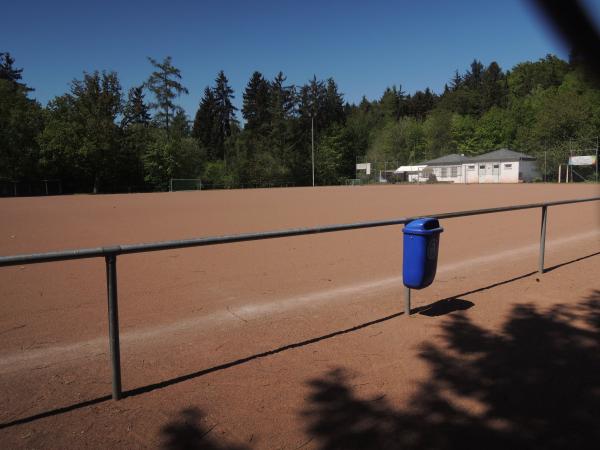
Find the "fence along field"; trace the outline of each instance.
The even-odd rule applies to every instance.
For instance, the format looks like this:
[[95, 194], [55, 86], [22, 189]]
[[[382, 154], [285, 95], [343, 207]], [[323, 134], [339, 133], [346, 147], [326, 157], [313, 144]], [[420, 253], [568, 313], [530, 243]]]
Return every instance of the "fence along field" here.
[[[411, 220], [410, 216], [395, 219], [301, 228], [262, 232], [158, 242], [146, 244], [126, 244], [103, 247], [0, 257], [0, 266], [8, 266], [101, 257], [105, 258], [107, 279], [109, 326], [109, 336], [112, 372], [112, 396], [116, 400], [122, 397], [118, 310], [117, 271], [117, 256], [137, 253], [234, 243], [288, 237], [398, 225], [404, 224]], [[544, 252], [547, 224], [547, 211], [549, 207], [578, 203], [591, 202], [600, 200], [600, 196], [593, 197], [487, 208], [465, 211], [457, 211], [444, 213], [422, 214], [444, 220], [462, 217], [541, 208], [540, 247], [538, 270], [543, 274], [544, 262]], [[410, 291], [405, 292], [405, 313], [410, 315]]]

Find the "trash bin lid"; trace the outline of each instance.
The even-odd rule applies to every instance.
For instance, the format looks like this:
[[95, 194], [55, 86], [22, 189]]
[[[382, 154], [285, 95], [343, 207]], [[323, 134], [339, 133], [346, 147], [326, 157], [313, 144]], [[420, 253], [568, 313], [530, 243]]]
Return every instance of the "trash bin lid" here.
[[407, 223], [403, 229], [403, 233], [409, 234], [424, 235], [428, 235], [443, 232], [443, 228], [439, 226], [439, 221], [434, 218], [420, 218]]

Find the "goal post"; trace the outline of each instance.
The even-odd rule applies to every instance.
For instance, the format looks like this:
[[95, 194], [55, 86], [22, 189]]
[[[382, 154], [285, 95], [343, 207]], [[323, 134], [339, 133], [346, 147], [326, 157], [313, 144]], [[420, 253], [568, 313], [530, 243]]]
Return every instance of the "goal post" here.
[[348, 186], [359, 186], [362, 184], [362, 180], [357, 178], [358, 179], [346, 179], [345, 181], [345, 185]]
[[170, 178], [169, 189], [170, 192], [181, 191], [185, 191], [202, 190], [202, 184], [201, 179], [190, 179], [174, 178]]

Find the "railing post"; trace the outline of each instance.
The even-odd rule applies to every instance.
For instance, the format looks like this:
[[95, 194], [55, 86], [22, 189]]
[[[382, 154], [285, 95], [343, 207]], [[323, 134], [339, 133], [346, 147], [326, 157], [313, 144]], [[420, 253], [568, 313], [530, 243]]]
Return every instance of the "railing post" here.
[[120, 355], [120, 348], [118, 318], [118, 305], [117, 282], [116, 255], [112, 254], [105, 256], [107, 277], [108, 309], [109, 333], [109, 342], [112, 373], [112, 396], [114, 400], [119, 400], [122, 396], [121, 376]]
[[540, 274], [544, 274], [544, 268], [545, 246], [546, 235], [547, 221], [547, 206], [542, 206], [541, 230], [540, 237], [540, 245], [539, 262], [539, 266], [538, 270]]
[[405, 308], [404, 312], [407, 317], [411, 314], [411, 290], [410, 288], [405, 286], [404, 291]]

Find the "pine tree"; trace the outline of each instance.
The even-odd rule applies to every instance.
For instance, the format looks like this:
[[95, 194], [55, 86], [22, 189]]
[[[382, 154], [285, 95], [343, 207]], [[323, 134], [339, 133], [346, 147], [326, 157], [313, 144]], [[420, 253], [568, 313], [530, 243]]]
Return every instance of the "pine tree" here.
[[216, 159], [217, 155], [215, 150], [217, 127], [217, 116], [215, 96], [213, 90], [207, 86], [205, 90], [196, 113], [192, 130], [192, 136], [197, 139], [200, 146], [206, 150], [210, 159]]
[[286, 77], [280, 71], [270, 84], [270, 101], [269, 116], [271, 121], [270, 128], [270, 143], [280, 159], [289, 164], [291, 154], [294, 150], [294, 142], [298, 140], [293, 137], [293, 119], [296, 107], [296, 91], [295, 86], [285, 85]]
[[372, 107], [372, 105], [370, 101], [363, 95], [360, 102], [358, 107], [361, 111], [365, 113], [369, 113], [371, 111]]
[[401, 99], [398, 91], [395, 85], [391, 88], [387, 87], [379, 101], [383, 113], [385, 117], [389, 119], [396, 120], [400, 117], [401, 107]]
[[138, 124], [148, 126], [150, 120], [150, 116], [148, 108], [144, 101], [143, 85], [141, 86], [133, 87], [129, 90], [128, 99], [124, 107], [122, 126], [125, 127], [134, 124]]
[[303, 85], [300, 89], [298, 97], [299, 101], [298, 110], [300, 117], [306, 126], [310, 127], [310, 121], [311, 117], [314, 117], [315, 125], [318, 129], [323, 129], [327, 119], [324, 114], [325, 105], [325, 101], [327, 93], [324, 82], [316, 79], [314, 75], [312, 80], [310, 80], [309, 84]]
[[255, 71], [247, 85], [243, 97], [242, 115], [246, 121], [245, 129], [250, 130], [256, 130], [268, 126], [270, 121], [270, 84], [259, 71]]
[[150, 91], [154, 94], [156, 101], [150, 103], [150, 107], [158, 110], [154, 119], [168, 130], [172, 118], [177, 112], [183, 109], [179, 106], [174, 104], [173, 100], [181, 94], [188, 94], [188, 90], [179, 81], [182, 77], [179, 69], [172, 65], [172, 59], [169, 55], [160, 63], [151, 57], [147, 58], [155, 69], [147, 80], [146, 85]]
[[231, 135], [233, 130], [237, 124], [237, 120], [234, 112], [238, 109], [232, 105], [232, 99], [234, 98], [233, 89], [229, 86], [227, 78], [222, 69], [215, 80], [216, 85], [213, 91], [214, 95], [216, 118], [216, 131], [217, 129], [215, 148], [218, 159], [223, 159], [225, 155], [225, 141]]
[[422, 91], [418, 91], [412, 96], [408, 98], [407, 103], [408, 114], [418, 119], [424, 119], [429, 111], [433, 109], [437, 101], [437, 96], [427, 87], [424, 92]]
[[296, 89], [294, 85], [288, 86], [284, 84], [287, 79], [281, 71], [280, 71], [271, 83], [271, 93], [270, 97], [271, 101], [271, 106], [270, 115], [272, 118], [276, 117], [282, 119], [290, 118], [293, 114], [296, 106]]
[[468, 87], [472, 89], [477, 89], [481, 86], [482, 78], [484, 67], [482, 63], [475, 58], [471, 64], [470, 69], [465, 76], [464, 80]]
[[190, 132], [189, 122], [186, 113], [182, 110], [178, 110], [173, 119], [171, 125], [171, 134], [178, 138], [187, 137], [189, 136]]
[[455, 70], [455, 73], [450, 83], [450, 91], [455, 91], [461, 88], [463, 84], [463, 79], [458, 70]]
[[337, 85], [333, 78], [329, 78], [327, 79], [324, 103], [324, 112], [326, 119], [326, 125], [328, 129], [333, 124], [342, 124], [345, 118], [344, 111], [344, 107], [343, 94], [339, 93]]
[[22, 75], [23, 69], [18, 69], [13, 66], [15, 60], [11, 56], [9, 52], [2, 52], [0, 55], [0, 78], [11, 82], [14, 86], [27, 92], [35, 90], [28, 87], [25, 84], [18, 81], [22, 79]]
[[500, 106], [504, 104], [506, 99], [507, 93], [505, 79], [505, 77], [499, 65], [494, 60], [485, 70], [482, 75], [482, 94], [483, 98], [482, 113], [494, 106]]

